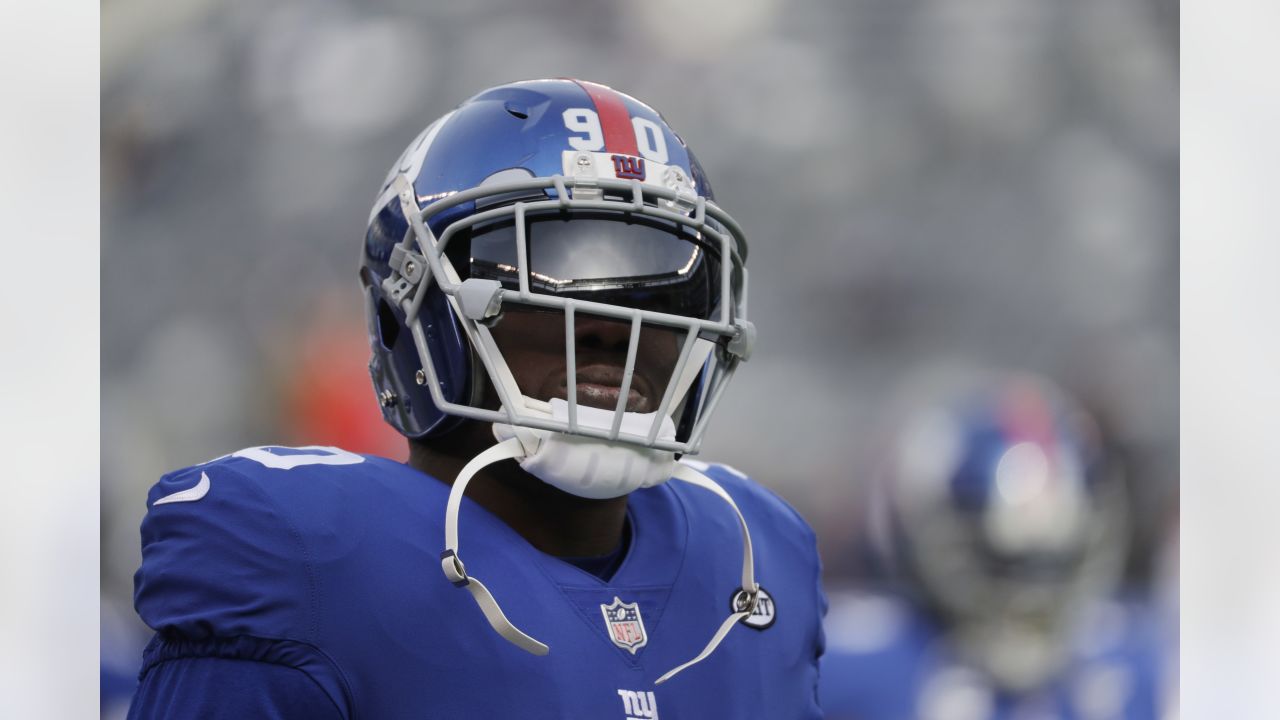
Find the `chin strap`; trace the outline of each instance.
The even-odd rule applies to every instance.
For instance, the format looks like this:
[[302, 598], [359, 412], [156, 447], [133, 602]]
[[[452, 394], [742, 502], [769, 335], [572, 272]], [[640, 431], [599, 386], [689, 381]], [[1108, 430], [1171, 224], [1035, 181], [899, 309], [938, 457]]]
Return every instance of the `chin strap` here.
[[[505, 615], [489, 590], [478, 579], [467, 575], [458, 550], [458, 518], [462, 498], [469, 483], [480, 470], [496, 462], [524, 457], [525, 450], [518, 438], [512, 437], [489, 448], [466, 464], [453, 483], [447, 502], [445, 527], [446, 547], [441, 556], [441, 565], [446, 578], [457, 587], [465, 587], [472, 595], [492, 628], [505, 639], [529, 653], [539, 656], [548, 654], [549, 647], [516, 628]], [[748, 617], [757, 605], [760, 587], [754, 582], [754, 564], [751, 540], [745, 519], [729, 494], [714, 481], [686, 464], [676, 462], [672, 477], [711, 491], [730, 505], [738, 518], [743, 538], [742, 585], [732, 599], [732, 612], [722, 623], [709, 642], [697, 656], [662, 675], [654, 684], [661, 684], [712, 654], [735, 624]]]
[[710, 478], [684, 463], [677, 463], [672, 477], [685, 481], [714, 493], [728, 504], [737, 516], [743, 536], [742, 586], [733, 597], [732, 606], [733, 612], [724, 620], [709, 642], [697, 656], [669, 671], [656, 680], [655, 685], [662, 684], [684, 670], [705, 659], [714, 651], [734, 626], [753, 612], [758, 602], [760, 586], [754, 582], [754, 566], [752, 546], [748, 528], [745, 520], [736, 504], [726, 491]]
[[518, 438], [512, 438], [491, 447], [468, 462], [456, 478], [451, 488], [447, 503], [445, 528], [446, 540], [446, 549], [441, 555], [441, 565], [446, 578], [457, 587], [465, 587], [472, 595], [492, 628], [505, 639], [524, 650], [538, 656], [547, 655], [549, 647], [516, 628], [507, 618], [486, 586], [477, 579], [466, 574], [465, 567], [458, 553], [458, 517], [461, 501], [468, 484], [477, 472], [489, 465], [502, 460], [524, 457], [524, 450]]

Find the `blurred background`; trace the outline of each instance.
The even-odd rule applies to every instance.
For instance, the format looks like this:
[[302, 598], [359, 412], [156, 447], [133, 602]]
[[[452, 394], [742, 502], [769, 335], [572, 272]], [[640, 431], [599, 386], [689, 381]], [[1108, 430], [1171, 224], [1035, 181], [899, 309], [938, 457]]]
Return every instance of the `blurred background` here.
[[251, 445], [329, 443], [403, 459], [404, 441], [381, 424], [365, 367], [367, 354], [355, 268], [369, 206], [389, 166], [422, 126], [485, 87], [519, 78], [573, 76], [608, 84], [654, 105], [698, 153], [722, 205], [745, 227], [751, 247], [751, 311], [760, 339], [710, 426], [702, 457], [739, 467], [789, 500], [816, 528], [831, 589], [858, 584], [859, 495], [883, 450], [886, 419], [897, 397], [920, 371], [959, 367], [1026, 369], [1054, 379], [1094, 416], [1130, 496], [1134, 522], [1125, 582], [1140, 593], [1160, 588], [1175, 601], [1178, 488], [1178, 4], [1165, 0], [1006, 0], [633, 2], [589, 4], [560, 0], [473, 0], [466, 3], [206, 0], [105, 0], [102, 4], [101, 568], [104, 716], [119, 712], [149, 633], [131, 612], [131, 594], [146, 490], [162, 473]]

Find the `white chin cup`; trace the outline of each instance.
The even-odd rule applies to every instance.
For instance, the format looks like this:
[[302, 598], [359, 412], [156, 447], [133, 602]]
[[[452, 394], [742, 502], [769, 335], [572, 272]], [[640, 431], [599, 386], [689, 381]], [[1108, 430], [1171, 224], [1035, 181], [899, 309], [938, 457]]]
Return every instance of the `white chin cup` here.
[[[517, 437], [526, 455], [518, 461], [522, 469], [543, 481], [567, 493], [590, 499], [607, 499], [623, 496], [641, 488], [659, 485], [671, 477], [675, 468], [675, 457], [672, 451], [654, 449], [546, 430], [517, 427], [503, 423], [493, 423], [493, 432], [499, 443]], [[577, 426], [607, 431], [612, 427], [615, 411], [577, 405]], [[543, 403], [525, 398], [526, 411], [546, 414], [551, 420], [568, 421], [568, 402], [559, 398]], [[647, 435], [656, 414], [624, 412], [619, 432], [637, 435]], [[657, 440], [675, 440], [675, 425], [669, 416], [663, 416]]]

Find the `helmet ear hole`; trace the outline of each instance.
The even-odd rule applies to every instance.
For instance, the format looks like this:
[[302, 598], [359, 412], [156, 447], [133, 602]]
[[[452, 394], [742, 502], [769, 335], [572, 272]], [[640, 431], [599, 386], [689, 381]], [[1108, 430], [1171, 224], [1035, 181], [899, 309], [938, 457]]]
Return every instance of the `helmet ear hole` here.
[[401, 327], [391, 308], [385, 300], [379, 298], [377, 308], [377, 326], [380, 343], [385, 350], [390, 351], [396, 343]]

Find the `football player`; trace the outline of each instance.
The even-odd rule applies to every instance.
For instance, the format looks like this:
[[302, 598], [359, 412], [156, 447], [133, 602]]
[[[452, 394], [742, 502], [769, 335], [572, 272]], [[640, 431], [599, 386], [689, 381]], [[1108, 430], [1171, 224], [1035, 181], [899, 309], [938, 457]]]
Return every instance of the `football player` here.
[[830, 720], [1020, 720], [1142, 720], [1158, 717], [1158, 633], [1147, 605], [1115, 592], [1126, 548], [1126, 507], [1119, 481], [1103, 463], [1092, 422], [1046, 379], [1029, 376], [999, 376], [948, 382], [946, 388], [926, 390], [896, 435], [883, 472], [873, 484], [869, 527], [889, 587], [834, 595], [826, 632], [830, 645], [822, 667], [821, 701]]
[[360, 269], [367, 311], [373, 385], [385, 419], [409, 439], [408, 463], [326, 447], [253, 447], [162, 477], [149, 493], [135, 606], [156, 635], [146, 650], [132, 718], [814, 718], [824, 605], [813, 533], [790, 506], [734, 469], [693, 461], [710, 417], [736, 367], [750, 356], [756, 333], [747, 316], [747, 247], [740, 228], [717, 204], [695, 156], [656, 111], [636, 99], [593, 82], [558, 79], [518, 82], [485, 90], [427, 127], [392, 167], [370, 213]]

